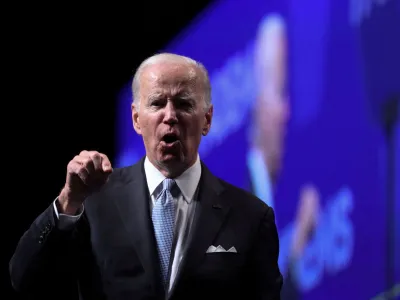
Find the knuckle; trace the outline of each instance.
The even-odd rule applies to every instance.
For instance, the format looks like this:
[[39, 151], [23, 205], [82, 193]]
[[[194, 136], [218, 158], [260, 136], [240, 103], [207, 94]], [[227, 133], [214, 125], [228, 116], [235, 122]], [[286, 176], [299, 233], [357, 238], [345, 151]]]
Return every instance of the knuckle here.
[[91, 155], [91, 156], [95, 154], [98, 154], [98, 151], [92, 150], [87, 152]]
[[90, 158], [88, 157], [84, 157], [82, 160], [82, 167], [88, 167], [91, 163], [92, 162]]
[[101, 157], [100, 153], [96, 152], [93, 152], [91, 155], [92, 158], [97, 160], [101, 159]]
[[75, 168], [76, 163], [76, 159], [75, 158], [69, 162], [67, 166], [67, 170], [69, 171], [73, 171]]

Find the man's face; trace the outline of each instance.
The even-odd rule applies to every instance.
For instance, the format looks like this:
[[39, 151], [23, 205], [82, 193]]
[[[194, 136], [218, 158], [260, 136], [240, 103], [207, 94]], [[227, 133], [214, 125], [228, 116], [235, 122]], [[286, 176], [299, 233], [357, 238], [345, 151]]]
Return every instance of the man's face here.
[[205, 109], [204, 92], [204, 86], [202, 78], [196, 67], [183, 63], [164, 62], [148, 66], [143, 70], [140, 80], [140, 107], [132, 106], [132, 115], [135, 131], [143, 137], [146, 153], [150, 161], [169, 176], [177, 176], [196, 161], [199, 146], [202, 134], [206, 135], [210, 129], [212, 114], [212, 107]]

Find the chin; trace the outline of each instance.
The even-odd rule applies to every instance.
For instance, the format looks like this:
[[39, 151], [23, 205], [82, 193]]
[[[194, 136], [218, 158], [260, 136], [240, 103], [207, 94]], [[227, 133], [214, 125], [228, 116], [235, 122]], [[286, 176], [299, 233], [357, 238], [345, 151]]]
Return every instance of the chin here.
[[178, 176], [183, 173], [186, 169], [186, 164], [183, 155], [169, 154], [163, 154], [158, 161], [158, 163], [160, 167], [163, 171], [165, 176], [173, 178]]
[[160, 162], [161, 162], [165, 164], [183, 162], [182, 155], [169, 153], [167, 154], [163, 154], [161, 157]]
[[185, 158], [184, 154], [180, 151], [162, 151], [164, 152], [160, 153], [159, 159], [158, 161], [167, 167], [172, 167], [176, 165], [180, 165], [184, 163], [185, 159]]

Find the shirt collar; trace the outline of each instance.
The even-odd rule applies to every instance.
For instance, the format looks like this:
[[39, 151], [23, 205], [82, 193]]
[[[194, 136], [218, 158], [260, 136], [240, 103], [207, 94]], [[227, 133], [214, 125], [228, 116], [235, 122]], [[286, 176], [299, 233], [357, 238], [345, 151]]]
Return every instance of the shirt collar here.
[[[191, 202], [196, 191], [201, 175], [201, 167], [199, 154], [195, 163], [182, 174], [176, 178], [174, 178], [185, 200], [189, 203]], [[153, 195], [162, 182], [166, 177], [152, 164], [146, 156], [144, 166], [147, 182], [148, 188], [151, 196]]]

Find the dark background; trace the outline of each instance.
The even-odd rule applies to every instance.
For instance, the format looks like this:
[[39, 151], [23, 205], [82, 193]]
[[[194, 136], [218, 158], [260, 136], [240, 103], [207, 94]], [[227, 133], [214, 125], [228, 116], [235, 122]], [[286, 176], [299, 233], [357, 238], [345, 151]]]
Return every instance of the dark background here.
[[54, 4], [31, 4], [17, 3], [12, 7], [3, 7], [3, 15], [6, 25], [3, 29], [2, 82], [2, 128], [3, 171], [2, 196], [2, 228], [7, 237], [2, 262], [3, 299], [16, 299], [10, 284], [8, 264], [19, 238], [38, 214], [51, 204], [64, 184], [66, 167], [69, 161], [82, 150], [98, 150], [108, 155], [112, 160], [114, 155], [115, 119], [116, 98], [121, 87], [127, 83], [142, 60], [160, 50], [186, 26], [211, 0], [193, 0], [186, 4], [175, 1], [131, 1], [130, 5], [111, 2], [93, 2], [93, 6], [58, 2]]

